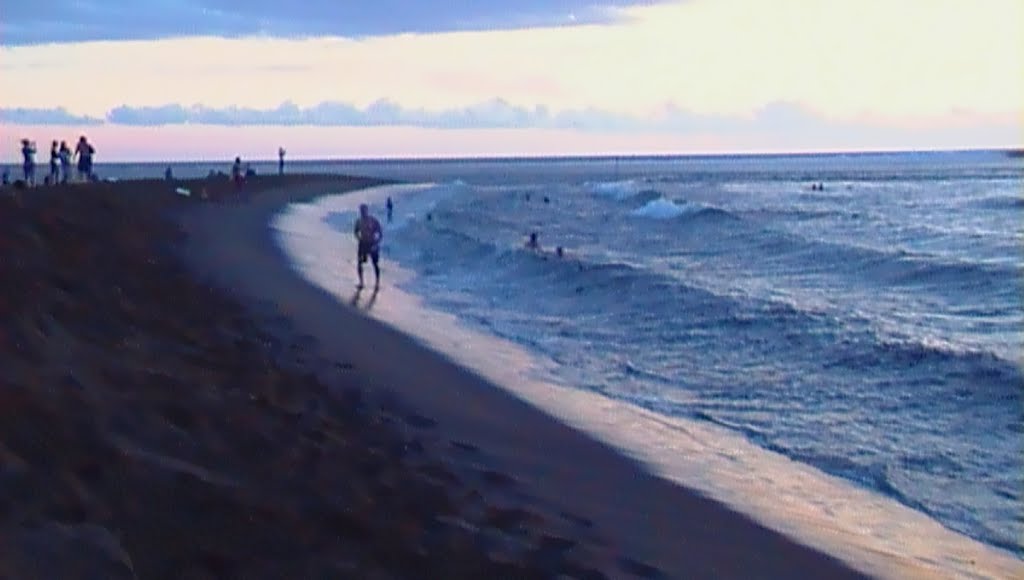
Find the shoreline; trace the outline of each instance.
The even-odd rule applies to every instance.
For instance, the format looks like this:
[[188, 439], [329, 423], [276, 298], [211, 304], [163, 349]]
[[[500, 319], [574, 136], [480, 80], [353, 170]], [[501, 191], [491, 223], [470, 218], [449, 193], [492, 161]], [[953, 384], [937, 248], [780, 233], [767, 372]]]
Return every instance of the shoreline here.
[[1008, 577], [1024, 569], [1013, 554], [945, 527], [939, 521], [894, 499], [757, 446], [735, 434], [681, 418], [659, 415], [582, 390], [530, 378], [539, 364], [525, 348], [464, 324], [455, 313], [431, 308], [428, 297], [411, 293], [404, 285], [417, 275], [399, 263], [389, 262], [385, 270], [385, 291], [368, 299], [352, 293], [348, 280], [354, 269], [354, 245], [333, 216], [354, 213], [359, 202], [381, 207], [386, 196], [393, 197], [401, 209], [394, 228], [422, 217], [437, 200], [452, 194], [442, 185], [410, 184], [372, 188], [324, 198], [277, 214], [272, 223], [276, 241], [303, 279], [372, 317], [412, 337], [557, 420], [571, 426], [644, 464], [641, 468], [712, 499], [796, 541], [870, 573], [886, 577]]
[[268, 310], [314, 338], [326, 358], [344, 352], [353, 363], [358, 380], [372, 391], [388, 391], [414, 411], [436, 423], [438, 433], [452, 442], [470, 442], [490, 457], [494, 468], [513, 475], [531, 494], [583, 516], [611, 538], [612, 544], [674, 577], [863, 577], [833, 557], [806, 547], [694, 491], [650, 474], [637, 462], [513, 396], [398, 331], [349, 309], [329, 294], [309, 284], [293, 271], [272, 238], [269, 220], [289, 203], [309, 201], [333, 192], [315, 188], [276, 190], [245, 206], [196, 206], [181, 214], [181, 222], [189, 237], [185, 256], [201, 276], [214, 280], [252, 308]]

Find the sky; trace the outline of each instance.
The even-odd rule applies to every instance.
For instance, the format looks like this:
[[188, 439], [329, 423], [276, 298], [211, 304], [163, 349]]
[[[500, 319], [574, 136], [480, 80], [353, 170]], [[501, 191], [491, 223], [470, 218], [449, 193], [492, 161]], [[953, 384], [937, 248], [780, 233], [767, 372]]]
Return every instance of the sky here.
[[42, 150], [51, 139], [75, 140], [83, 133], [96, 145], [98, 161], [272, 158], [283, 145], [291, 158], [333, 158], [615, 154], [730, 153], [1021, 147], [1024, 135], [1024, 0], [486, 0], [271, 1], [267, 0], [48, 0], [45, 10], [22, 0], [0, 0], [0, 138], [5, 145], [0, 160], [14, 162], [21, 137], [33, 138]]

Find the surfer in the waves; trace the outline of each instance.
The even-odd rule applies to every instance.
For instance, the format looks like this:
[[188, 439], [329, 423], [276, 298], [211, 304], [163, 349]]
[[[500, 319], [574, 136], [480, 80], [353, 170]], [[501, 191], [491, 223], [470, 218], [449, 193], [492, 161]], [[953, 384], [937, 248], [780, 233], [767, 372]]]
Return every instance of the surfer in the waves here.
[[376, 287], [379, 287], [380, 281], [379, 258], [379, 248], [383, 233], [380, 223], [376, 218], [370, 215], [366, 203], [359, 206], [360, 216], [355, 222], [354, 233], [358, 243], [357, 260], [357, 271], [359, 280], [358, 287], [362, 288], [364, 284], [363, 271], [363, 263], [369, 258], [372, 262], [375, 274]]

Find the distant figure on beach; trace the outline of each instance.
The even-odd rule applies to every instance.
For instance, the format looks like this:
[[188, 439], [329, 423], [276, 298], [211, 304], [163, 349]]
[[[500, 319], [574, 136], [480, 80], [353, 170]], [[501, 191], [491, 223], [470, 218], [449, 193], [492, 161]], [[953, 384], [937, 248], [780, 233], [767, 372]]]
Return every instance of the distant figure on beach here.
[[242, 171], [242, 163], [240, 157], [236, 157], [233, 164], [232, 169], [231, 178], [234, 183], [237, 190], [241, 190], [243, 183], [244, 179]]
[[88, 182], [92, 180], [93, 172], [93, 157], [95, 150], [93, 146], [89, 143], [83, 134], [76, 145], [75, 154], [79, 160], [77, 165], [79, 180]]
[[363, 264], [368, 258], [372, 260], [375, 274], [376, 286], [380, 284], [379, 255], [379, 246], [383, 236], [382, 228], [378, 220], [370, 214], [367, 204], [361, 204], [359, 208], [360, 216], [355, 222], [354, 233], [358, 243], [357, 258], [357, 271], [359, 280], [358, 287], [362, 288], [364, 284], [363, 269]]
[[530, 250], [534, 250], [535, 251], [541, 249], [538, 240], [538, 233], [533, 231], [530, 235], [529, 240], [526, 242], [525, 247]]
[[59, 166], [60, 157], [59, 144], [57, 140], [53, 140], [51, 145], [50, 158], [50, 163], [49, 184], [57, 184], [59, 180]]
[[6, 187], [10, 184], [10, 173], [9, 169], [5, 166], [2, 173], [2, 185]]
[[167, 166], [165, 170], [164, 175], [165, 181], [169, 181], [167, 182], [173, 181], [173, 174], [171, 166]]
[[278, 155], [279, 159], [279, 166], [278, 164], [279, 171], [279, 175], [284, 175], [284, 166], [285, 160], [284, 162], [286, 152], [283, 147], [279, 147]]
[[21, 151], [23, 158], [23, 178], [27, 185], [33, 185], [35, 174], [35, 161], [34, 156], [36, 152], [36, 144], [28, 139], [22, 139], [21, 143], [22, 145]]
[[256, 176], [256, 171], [252, 168], [250, 164], [246, 163], [245, 177], [247, 178], [251, 178]]
[[393, 217], [393, 202], [390, 196], [386, 200], [386, 208], [387, 222], [391, 224]]
[[61, 140], [59, 148], [59, 155], [61, 167], [61, 183], [66, 184], [71, 180], [71, 168], [72, 152], [66, 142]]

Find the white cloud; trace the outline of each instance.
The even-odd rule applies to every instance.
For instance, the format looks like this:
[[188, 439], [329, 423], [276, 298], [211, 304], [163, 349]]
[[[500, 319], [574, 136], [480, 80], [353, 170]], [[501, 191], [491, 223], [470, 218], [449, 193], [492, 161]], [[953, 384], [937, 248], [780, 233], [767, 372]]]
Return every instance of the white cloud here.
[[0, 109], [0, 122], [12, 125], [53, 125], [72, 126], [91, 125], [103, 123], [103, 119], [92, 117], [72, 114], [62, 107], [48, 109], [20, 108]]

